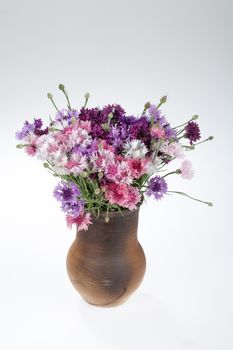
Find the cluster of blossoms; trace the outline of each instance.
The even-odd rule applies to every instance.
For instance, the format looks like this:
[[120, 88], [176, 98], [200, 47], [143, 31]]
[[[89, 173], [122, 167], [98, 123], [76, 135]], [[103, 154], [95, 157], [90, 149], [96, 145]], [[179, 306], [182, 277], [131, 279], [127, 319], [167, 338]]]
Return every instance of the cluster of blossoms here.
[[[28, 155], [35, 156], [43, 162], [45, 167], [55, 176], [61, 179], [54, 191], [54, 195], [61, 205], [61, 209], [65, 212], [68, 226], [76, 223], [79, 230], [86, 230], [91, 222], [91, 215], [98, 216], [100, 211], [106, 211], [106, 222], [108, 222], [108, 212], [127, 209], [134, 210], [144, 199], [146, 195], [159, 201], [167, 193], [176, 193], [189, 196], [182, 192], [169, 191], [165, 177], [171, 174], [178, 174], [184, 179], [192, 179], [193, 171], [190, 161], [185, 159], [185, 151], [195, 149], [195, 146], [212, 138], [196, 143], [200, 138], [200, 129], [196, 122], [197, 116], [192, 117], [189, 121], [177, 127], [171, 127], [160, 109], [161, 105], [166, 102], [166, 97], [162, 97], [158, 105], [146, 103], [140, 116], [127, 115], [123, 108], [119, 104], [108, 105], [101, 108], [87, 108], [89, 94], [85, 94], [85, 105], [78, 110], [72, 108], [64, 85], [60, 84], [59, 88], [63, 91], [67, 100], [67, 109], [58, 110], [51, 94], [47, 94], [57, 111], [54, 119], [50, 119], [49, 125], [44, 129], [41, 119], [34, 119], [33, 123], [25, 122], [21, 131], [16, 133], [16, 138], [21, 141], [17, 148], [24, 148]], [[171, 172], [164, 174], [164, 168], [176, 159], [180, 160], [180, 165]], [[212, 205], [209, 201], [204, 203]]]

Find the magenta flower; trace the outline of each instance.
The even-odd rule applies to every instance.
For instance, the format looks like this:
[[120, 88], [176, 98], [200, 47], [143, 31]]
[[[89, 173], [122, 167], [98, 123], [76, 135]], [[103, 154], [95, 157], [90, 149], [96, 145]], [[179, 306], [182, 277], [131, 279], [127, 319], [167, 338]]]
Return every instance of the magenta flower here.
[[200, 130], [198, 124], [192, 121], [188, 123], [185, 128], [185, 137], [189, 139], [190, 143], [190, 144], [194, 144], [192, 143], [195, 142], [200, 139]]

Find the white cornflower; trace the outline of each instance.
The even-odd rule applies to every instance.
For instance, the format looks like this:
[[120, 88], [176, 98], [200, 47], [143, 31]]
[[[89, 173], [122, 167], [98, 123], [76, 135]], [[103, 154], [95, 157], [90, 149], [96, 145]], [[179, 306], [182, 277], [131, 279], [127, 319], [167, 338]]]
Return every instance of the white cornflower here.
[[148, 151], [148, 150], [144, 143], [140, 140], [136, 140], [138, 139], [127, 142], [124, 146], [124, 152], [126, 157], [139, 158], [145, 158], [145, 156]]

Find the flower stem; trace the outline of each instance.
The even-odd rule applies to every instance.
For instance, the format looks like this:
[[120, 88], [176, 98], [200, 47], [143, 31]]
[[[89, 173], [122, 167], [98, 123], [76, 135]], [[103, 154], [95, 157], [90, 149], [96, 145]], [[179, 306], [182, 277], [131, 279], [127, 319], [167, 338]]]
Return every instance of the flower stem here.
[[53, 97], [54, 96], [50, 93], [47, 94], [48, 99], [50, 99], [53, 105], [58, 112], [59, 110], [54, 101]]
[[72, 109], [71, 106], [68, 95], [67, 91], [65, 90], [65, 86], [63, 84], [59, 84], [59, 88], [64, 94], [66, 98], [67, 102], [67, 106], [70, 111]]
[[213, 140], [215, 138], [213, 136], [209, 136], [208, 138], [204, 140], [194, 144], [194, 146], [201, 144], [205, 142]]
[[173, 193], [182, 195], [187, 197], [193, 200], [206, 204], [211, 207], [213, 206], [213, 203], [211, 202], [202, 201], [202, 200], [195, 198], [183, 192], [177, 191], [167, 191], [167, 193]]
[[172, 128], [175, 129], [176, 129], [184, 126], [190, 122], [194, 120], [197, 120], [198, 119], [198, 115], [194, 115], [191, 119], [184, 123], [175, 127]]
[[163, 176], [163, 178], [164, 178], [169, 175], [174, 174], [180, 174], [180, 169], [175, 170], [177, 171], [173, 171], [168, 173]]

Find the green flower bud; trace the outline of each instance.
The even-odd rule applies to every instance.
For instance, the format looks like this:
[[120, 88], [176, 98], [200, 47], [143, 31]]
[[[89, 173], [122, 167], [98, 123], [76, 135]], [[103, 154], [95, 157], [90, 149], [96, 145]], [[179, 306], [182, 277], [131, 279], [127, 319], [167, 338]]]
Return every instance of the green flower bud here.
[[90, 96], [89, 92], [88, 92], [84, 95], [85, 99], [89, 99], [90, 97]]
[[211, 202], [207, 202], [207, 205], [210, 207], [214, 206], [213, 205], [213, 203]]
[[145, 103], [144, 108], [144, 109], [148, 109], [150, 106], [151, 105], [149, 101]]
[[53, 99], [53, 97], [52, 93], [47, 93], [47, 97], [50, 99]]
[[162, 97], [161, 96], [160, 102], [161, 104], [166, 103], [167, 100], [167, 96], [166, 95]]
[[197, 120], [199, 116], [198, 115], [194, 115], [192, 118], [192, 120]]
[[49, 168], [50, 167], [48, 163], [43, 163], [43, 165], [45, 168]]
[[209, 136], [208, 140], [213, 140], [215, 138], [213, 136]]
[[59, 89], [63, 91], [65, 90], [65, 86], [63, 84], [59, 84]]

